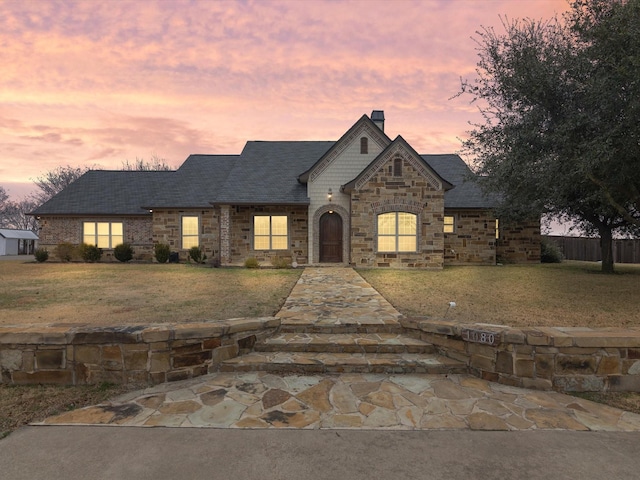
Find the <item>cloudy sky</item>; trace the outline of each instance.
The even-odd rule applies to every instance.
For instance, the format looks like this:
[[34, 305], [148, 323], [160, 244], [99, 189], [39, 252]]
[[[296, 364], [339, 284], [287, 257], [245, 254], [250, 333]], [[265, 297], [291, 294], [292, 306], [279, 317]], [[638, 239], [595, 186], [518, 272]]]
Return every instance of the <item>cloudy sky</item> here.
[[336, 140], [362, 115], [377, 109], [385, 110], [387, 132], [392, 138], [400, 134], [420, 153], [456, 153], [470, 121], [478, 120], [477, 109], [465, 98], [450, 99], [459, 90], [460, 78], [472, 78], [477, 58], [473, 36], [482, 26], [501, 28], [500, 17], [545, 19], [568, 10], [567, 0], [368, 0], [339, 1], [301, 0], [284, 1], [88, 0], [2, 0], [0, 4], [0, 183], [15, 200], [33, 191], [33, 179], [59, 166], [89, 166], [93, 168], [120, 169], [125, 161], [159, 156], [176, 168], [190, 153], [239, 153], [247, 140]]

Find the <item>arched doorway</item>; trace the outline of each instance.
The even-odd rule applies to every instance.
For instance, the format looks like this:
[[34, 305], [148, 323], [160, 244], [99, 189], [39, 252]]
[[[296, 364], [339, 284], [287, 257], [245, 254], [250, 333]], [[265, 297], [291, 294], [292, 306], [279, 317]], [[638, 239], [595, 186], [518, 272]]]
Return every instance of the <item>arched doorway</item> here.
[[330, 211], [325, 213], [320, 217], [319, 226], [319, 261], [323, 263], [341, 263], [343, 260], [343, 227], [342, 218], [336, 212]]

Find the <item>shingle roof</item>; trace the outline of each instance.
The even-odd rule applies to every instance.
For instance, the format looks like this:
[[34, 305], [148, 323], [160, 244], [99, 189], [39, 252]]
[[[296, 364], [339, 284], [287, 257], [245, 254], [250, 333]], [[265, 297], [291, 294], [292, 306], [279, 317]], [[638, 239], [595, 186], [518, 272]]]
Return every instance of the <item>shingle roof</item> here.
[[176, 172], [165, 183], [163, 189], [154, 193], [146, 204], [141, 205], [146, 208], [206, 208], [211, 206], [211, 202], [223, 188], [240, 155], [204, 155], [196, 154], [189, 156]]
[[496, 206], [497, 202], [495, 198], [489, 195], [485, 195], [479, 185], [475, 182], [471, 180], [473, 173], [468, 166], [458, 155], [452, 154], [439, 154], [435, 155], [420, 155], [439, 175], [450, 183], [455, 187], [445, 192], [445, 208], [492, 208]]
[[33, 215], [73, 215], [77, 214], [88, 215], [138, 215], [146, 213], [141, 208], [147, 204], [156, 193], [164, 188], [166, 181], [176, 172], [170, 171], [108, 171], [92, 170], [87, 172], [54, 197], [33, 211]]
[[214, 203], [231, 204], [309, 204], [305, 185], [300, 184], [297, 180], [298, 175], [311, 167], [335, 142], [331, 141], [249, 141], [246, 145], [223, 187], [212, 200]]

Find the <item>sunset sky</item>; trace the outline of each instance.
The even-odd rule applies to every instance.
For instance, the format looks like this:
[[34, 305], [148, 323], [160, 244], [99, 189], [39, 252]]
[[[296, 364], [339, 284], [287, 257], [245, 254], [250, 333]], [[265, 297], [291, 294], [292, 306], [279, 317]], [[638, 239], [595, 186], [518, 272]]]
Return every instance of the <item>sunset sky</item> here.
[[473, 33], [483, 26], [501, 30], [500, 17], [546, 19], [569, 9], [567, 0], [366, 0], [344, 1], [295, 0], [198, 1], [40, 0], [4, 0], [0, 2], [0, 183], [15, 201], [34, 191], [32, 180], [55, 167], [68, 165], [120, 170], [124, 162], [156, 155], [177, 168], [190, 153], [240, 153], [246, 140], [337, 140], [360, 116], [376, 109], [385, 110], [385, 132], [392, 138], [400, 134], [420, 153], [457, 153], [470, 121], [479, 121], [477, 108], [466, 97], [450, 99], [459, 91], [460, 77], [472, 78], [477, 60]]

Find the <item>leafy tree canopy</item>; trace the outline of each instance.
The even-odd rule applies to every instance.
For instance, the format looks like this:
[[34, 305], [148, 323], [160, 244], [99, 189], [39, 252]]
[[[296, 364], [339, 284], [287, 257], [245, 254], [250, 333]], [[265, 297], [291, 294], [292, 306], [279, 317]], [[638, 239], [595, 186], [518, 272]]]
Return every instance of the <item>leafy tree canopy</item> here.
[[464, 146], [465, 152], [475, 157], [482, 184], [489, 191], [500, 193], [503, 201], [498, 213], [504, 218], [521, 218], [548, 214], [576, 221], [586, 231], [599, 234], [602, 241], [603, 271], [613, 272], [612, 233], [639, 233], [640, 227], [640, 0], [575, 0], [563, 19], [502, 21], [506, 32], [499, 34], [489, 27], [477, 32], [479, 59], [474, 80], [463, 80], [460, 94], [470, 94], [479, 105], [485, 123], [476, 124]]

